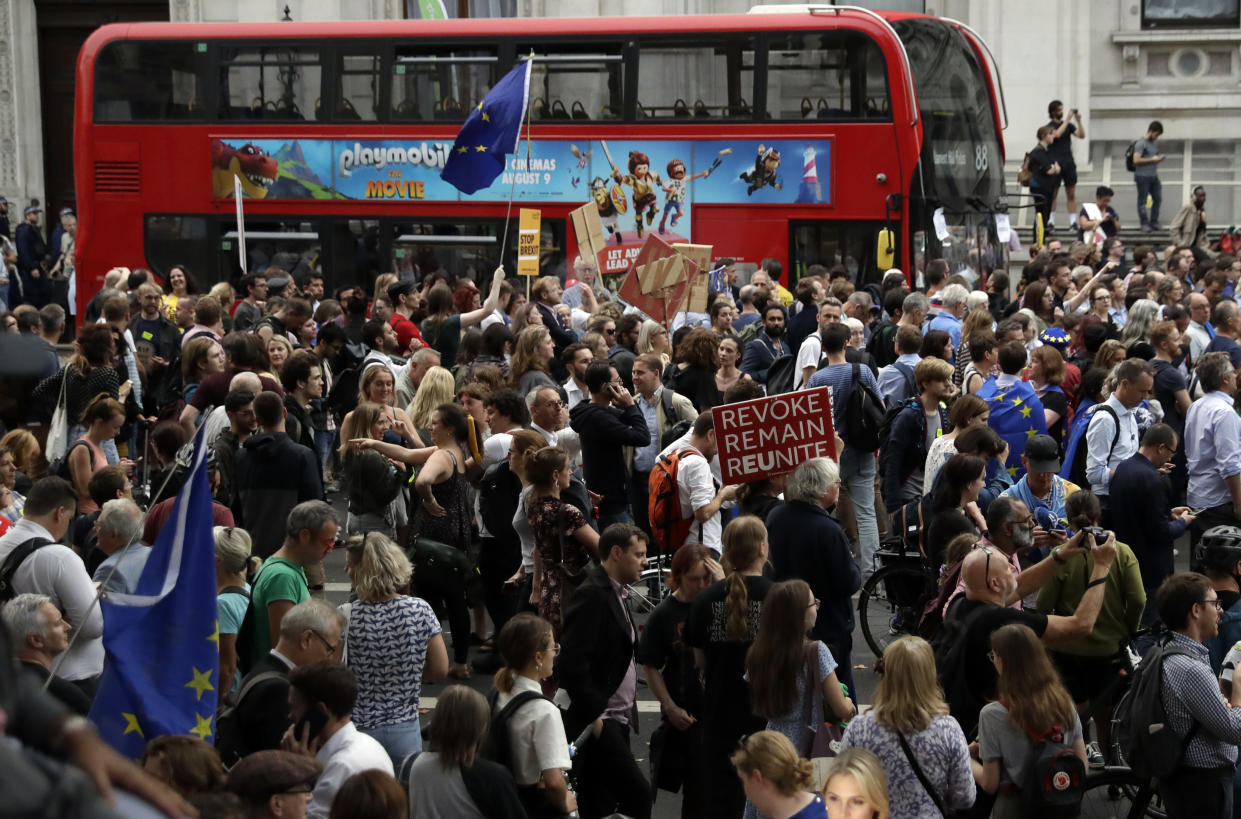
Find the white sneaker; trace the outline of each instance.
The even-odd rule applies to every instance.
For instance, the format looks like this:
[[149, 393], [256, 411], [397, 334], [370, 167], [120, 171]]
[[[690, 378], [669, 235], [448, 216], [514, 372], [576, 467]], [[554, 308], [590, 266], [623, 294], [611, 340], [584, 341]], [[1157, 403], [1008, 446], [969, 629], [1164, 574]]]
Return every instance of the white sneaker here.
[[1098, 743], [1093, 741], [1086, 744], [1087, 758], [1088, 764], [1091, 769], [1100, 769], [1105, 767], [1105, 760]]

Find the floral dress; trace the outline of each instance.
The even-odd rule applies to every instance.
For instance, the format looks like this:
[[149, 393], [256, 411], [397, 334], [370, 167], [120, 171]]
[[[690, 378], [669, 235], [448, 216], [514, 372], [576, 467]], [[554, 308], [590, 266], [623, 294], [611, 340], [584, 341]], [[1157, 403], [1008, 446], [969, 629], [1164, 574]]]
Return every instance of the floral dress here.
[[565, 577], [565, 569], [575, 575], [584, 570], [589, 560], [587, 549], [571, 534], [587, 524], [583, 514], [574, 506], [553, 497], [540, 497], [528, 505], [527, 518], [535, 539], [535, 551], [541, 563], [540, 602], [537, 607], [539, 616], [549, 621], [558, 632], [562, 625], [562, 608]]

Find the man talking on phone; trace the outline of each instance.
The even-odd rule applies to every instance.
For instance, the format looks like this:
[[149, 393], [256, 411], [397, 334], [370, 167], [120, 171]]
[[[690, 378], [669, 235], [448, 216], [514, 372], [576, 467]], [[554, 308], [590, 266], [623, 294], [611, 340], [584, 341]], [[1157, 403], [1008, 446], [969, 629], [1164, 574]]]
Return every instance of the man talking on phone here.
[[357, 697], [357, 681], [353, 672], [337, 660], [329, 659], [296, 668], [289, 673], [289, 712], [292, 724], [282, 742], [283, 750], [314, 758], [324, 767], [315, 785], [312, 800], [306, 812], [307, 819], [327, 819], [337, 792], [343, 783], [354, 774], [373, 769], [392, 775], [394, 771], [389, 754], [377, 740], [359, 731], [350, 719]]
[[643, 413], [637, 406], [631, 393], [625, 388], [616, 368], [606, 361], [595, 361], [587, 367], [584, 380], [591, 397], [575, 406], [570, 413], [570, 426], [580, 436], [585, 483], [590, 491], [601, 496], [597, 502], [599, 530], [613, 523], [634, 523], [629, 507], [631, 477], [623, 448], [649, 446], [650, 433]]

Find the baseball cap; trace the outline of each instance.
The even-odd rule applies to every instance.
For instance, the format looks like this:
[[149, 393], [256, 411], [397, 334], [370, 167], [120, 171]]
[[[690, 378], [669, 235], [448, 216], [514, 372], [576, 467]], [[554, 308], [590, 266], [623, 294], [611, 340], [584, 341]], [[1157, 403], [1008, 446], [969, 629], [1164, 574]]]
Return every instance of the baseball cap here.
[[1024, 452], [1030, 471], [1044, 473], [1050, 472], [1057, 473], [1062, 469], [1059, 454], [1059, 447], [1051, 436], [1042, 434], [1032, 436], [1027, 440]]
[[253, 753], [239, 760], [229, 772], [227, 778], [227, 789], [244, 800], [253, 803], [262, 803], [275, 794], [287, 793], [303, 788], [309, 791], [322, 771], [321, 765], [314, 759], [282, 750], [266, 750]]

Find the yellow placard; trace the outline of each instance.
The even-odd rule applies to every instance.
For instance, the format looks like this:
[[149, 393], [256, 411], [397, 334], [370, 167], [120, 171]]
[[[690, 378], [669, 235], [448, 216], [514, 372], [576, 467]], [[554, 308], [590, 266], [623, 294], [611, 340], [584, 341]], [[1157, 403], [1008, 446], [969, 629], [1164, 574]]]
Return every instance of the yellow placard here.
[[536, 209], [523, 209], [519, 210], [518, 256], [517, 274], [521, 276], [539, 276], [541, 211]]

